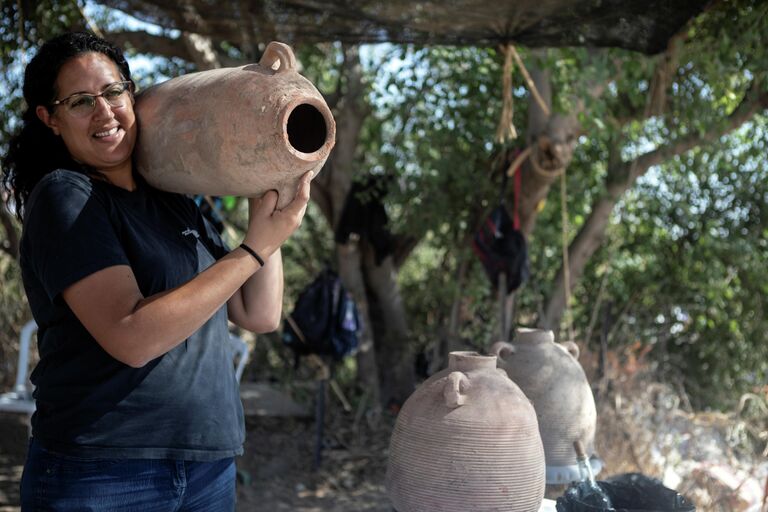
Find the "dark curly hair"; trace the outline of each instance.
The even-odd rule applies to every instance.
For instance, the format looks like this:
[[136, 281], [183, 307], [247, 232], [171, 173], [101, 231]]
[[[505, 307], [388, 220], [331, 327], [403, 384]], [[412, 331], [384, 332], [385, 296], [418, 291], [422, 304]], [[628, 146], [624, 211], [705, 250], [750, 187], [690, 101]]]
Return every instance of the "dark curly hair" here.
[[25, 69], [23, 92], [27, 110], [23, 113], [21, 129], [9, 142], [9, 150], [2, 163], [3, 172], [2, 185], [8, 193], [8, 202], [13, 197], [15, 211], [19, 219], [23, 219], [25, 203], [35, 185], [47, 174], [57, 169], [64, 168], [89, 174], [93, 171], [73, 160], [61, 138], [56, 136], [36, 115], [36, 107], [43, 106], [52, 112], [51, 104], [57, 96], [56, 80], [63, 65], [71, 59], [85, 53], [95, 52], [104, 54], [116, 64], [124, 80], [131, 80], [130, 69], [121, 49], [111, 43], [88, 32], [74, 32], [60, 35], [45, 42]]

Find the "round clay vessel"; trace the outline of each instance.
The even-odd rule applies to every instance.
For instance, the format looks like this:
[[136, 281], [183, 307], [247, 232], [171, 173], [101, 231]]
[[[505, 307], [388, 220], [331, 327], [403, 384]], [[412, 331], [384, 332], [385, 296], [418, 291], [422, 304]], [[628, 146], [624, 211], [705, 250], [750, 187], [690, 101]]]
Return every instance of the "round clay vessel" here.
[[502, 370], [496, 368], [496, 357], [467, 352], [451, 352], [449, 356], [449, 367], [430, 377], [410, 396], [401, 409], [391, 438], [386, 483], [388, 495], [397, 512], [536, 512], [540, 507], [545, 491], [544, 455], [535, 412], [529, 400]]
[[297, 72], [295, 57], [290, 47], [273, 41], [267, 47], [259, 63], [233, 68], [224, 68], [183, 75], [149, 88], [138, 95], [135, 107], [140, 125], [136, 157], [137, 170], [151, 184], [159, 189], [186, 194], [259, 196], [272, 188], [279, 192], [278, 208], [282, 208], [294, 198], [299, 177], [310, 170], [317, 174], [328, 157], [335, 140], [335, 123], [327, 104], [314, 86]]
[[491, 348], [491, 353], [498, 356], [499, 364], [532, 402], [535, 408], [545, 452], [548, 476], [547, 483], [565, 483], [548, 477], [559, 468], [565, 470], [578, 464], [573, 446], [575, 441], [580, 440], [588, 454], [593, 454], [596, 425], [596, 409], [593, 395], [585, 374], [578, 361], [579, 349], [574, 342], [555, 343], [552, 331], [532, 329], [518, 329], [513, 343], [497, 342]]

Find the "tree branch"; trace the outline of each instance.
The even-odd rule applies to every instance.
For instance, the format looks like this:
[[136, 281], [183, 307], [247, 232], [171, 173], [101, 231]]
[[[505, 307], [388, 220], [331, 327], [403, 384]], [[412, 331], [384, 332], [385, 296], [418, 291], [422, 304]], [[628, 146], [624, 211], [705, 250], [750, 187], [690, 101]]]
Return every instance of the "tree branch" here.
[[181, 38], [194, 62], [199, 71], [221, 68], [222, 66], [214, 47], [213, 43], [210, 37], [188, 32], [183, 32]]
[[347, 55], [346, 51], [344, 51], [343, 45], [341, 55], [342, 59], [341, 68], [339, 71], [335, 87], [333, 91], [325, 96], [326, 103], [332, 111], [337, 107], [339, 102], [343, 96], [342, 87], [343, 89], [344, 74], [343, 70], [346, 63]]
[[107, 34], [107, 38], [120, 47], [130, 46], [140, 53], [149, 53], [168, 58], [177, 57], [193, 63], [195, 60], [188, 47], [182, 39], [172, 39], [168, 37], [154, 35], [143, 31], [118, 31]]
[[142, 31], [117, 31], [106, 34], [106, 38], [121, 47], [129, 46], [139, 53], [146, 53], [168, 58], [177, 57], [197, 65], [200, 70], [222, 67], [236, 67], [249, 63], [243, 59], [234, 59], [218, 49], [209, 38], [193, 33], [184, 33], [180, 39], [173, 39], [169, 37], [155, 35]]
[[[322, 208], [332, 229], [337, 226], [347, 194], [350, 189], [356, 165], [356, 155], [363, 124], [369, 111], [365, 103], [365, 90], [363, 82], [358, 46], [344, 46], [345, 55], [342, 70], [346, 84], [345, 92], [334, 111], [336, 123], [337, 143], [326, 164], [324, 169], [313, 182], [313, 188], [318, 187], [327, 194], [322, 198], [327, 200]], [[311, 199], [317, 200], [314, 194]]]
[[762, 91], [758, 81], [754, 80], [751, 84], [740, 104], [728, 117], [724, 125], [710, 127], [708, 131], [703, 134], [692, 134], [662, 146], [654, 150], [639, 156], [635, 161], [624, 164], [628, 170], [632, 171], [629, 175], [630, 182], [626, 185], [631, 186], [632, 182], [645, 173], [650, 167], [660, 164], [673, 156], [681, 154], [691, 149], [714, 141], [738, 128], [754, 116], [756, 112], [768, 108], [768, 92]]
[[[768, 109], [768, 92], [762, 91], [758, 82], [753, 81], [739, 106], [730, 114], [725, 122], [712, 127], [703, 134], [693, 134], [657, 148], [638, 157], [634, 161], [620, 163], [609, 169], [606, 185], [606, 194], [596, 200], [586, 221], [568, 248], [569, 254], [570, 289], [572, 290], [578, 282], [589, 260], [601, 245], [614, 207], [624, 193], [635, 183], [636, 179], [646, 173], [649, 168], [696, 147], [712, 142], [738, 128], [753, 117], [759, 111]], [[544, 313], [538, 324], [544, 328], [553, 329], [559, 325], [566, 305], [563, 278], [564, 270], [561, 266], [555, 278], [553, 290]]]

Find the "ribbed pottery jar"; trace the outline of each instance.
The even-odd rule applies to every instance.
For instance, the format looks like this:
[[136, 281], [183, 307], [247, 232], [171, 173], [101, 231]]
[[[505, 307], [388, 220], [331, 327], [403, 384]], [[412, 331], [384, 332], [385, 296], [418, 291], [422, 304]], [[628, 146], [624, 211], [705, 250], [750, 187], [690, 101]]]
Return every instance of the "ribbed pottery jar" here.
[[535, 412], [530, 402], [504, 372], [496, 368], [496, 357], [467, 352], [451, 352], [449, 356], [449, 367], [430, 377], [408, 399], [399, 413], [391, 439], [386, 480], [387, 494], [397, 512], [536, 512], [542, 503], [545, 487], [544, 455]]
[[137, 170], [151, 185], [164, 190], [189, 194], [259, 196], [271, 188], [279, 192], [278, 208], [283, 207], [294, 198], [299, 176], [311, 170], [317, 174], [328, 157], [335, 141], [335, 123], [327, 104], [314, 86], [297, 72], [296, 60], [290, 46], [273, 41], [267, 47], [259, 63], [235, 68], [222, 68], [183, 75], [149, 88], [137, 95], [136, 110], [140, 126], [136, 156]]
[[574, 449], [574, 441], [581, 441], [587, 454], [593, 454], [596, 425], [596, 409], [593, 395], [585, 374], [578, 361], [579, 349], [574, 342], [555, 343], [552, 331], [532, 329], [518, 329], [513, 343], [498, 342], [492, 346], [491, 353], [497, 356], [499, 364], [532, 402], [535, 408], [546, 457], [547, 473], [547, 483], [567, 483], [569, 474], [578, 478], [577, 461]]

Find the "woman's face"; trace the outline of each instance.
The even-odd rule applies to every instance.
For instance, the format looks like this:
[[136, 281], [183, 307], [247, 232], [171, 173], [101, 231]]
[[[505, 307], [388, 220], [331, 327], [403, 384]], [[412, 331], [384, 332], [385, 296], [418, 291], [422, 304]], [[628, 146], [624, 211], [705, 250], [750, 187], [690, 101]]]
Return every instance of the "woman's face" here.
[[[73, 116], [66, 104], [54, 105], [52, 115], [44, 106], [38, 106], [36, 111], [41, 120], [52, 129], [55, 134], [61, 136], [71, 156], [77, 161], [88, 165], [110, 176], [131, 175], [131, 155], [136, 141], [137, 127], [133, 106], [133, 98], [130, 91], [126, 91], [127, 98], [122, 106], [112, 106], [102, 97], [98, 97], [93, 111], [82, 117]], [[108, 85], [125, 80], [120, 74], [117, 65], [108, 57], [102, 53], [90, 52], [72, 58], [63, 65], [56, 80], [57, 100], [65, 99], [76, 93], [100, 94]]]

